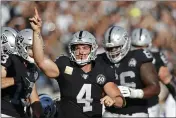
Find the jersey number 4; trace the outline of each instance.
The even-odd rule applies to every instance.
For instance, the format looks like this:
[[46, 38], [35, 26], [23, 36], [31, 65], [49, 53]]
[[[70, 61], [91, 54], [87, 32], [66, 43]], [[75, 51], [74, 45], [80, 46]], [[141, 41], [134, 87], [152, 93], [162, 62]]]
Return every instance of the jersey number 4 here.
[[[92, 107], [91, 104], [93, 100], [91, 97], [91, 89], [92, 85], [90, 84], [84, 84], [78, 94], [76, 98], [77, 99], [77, 103], [83, 103], [86, 105], [84, 106], [83, 107], [83, 112], [85, 112], [92, 111]], [[84, 96], [85, 94], [85, 98], [83, 98]]]

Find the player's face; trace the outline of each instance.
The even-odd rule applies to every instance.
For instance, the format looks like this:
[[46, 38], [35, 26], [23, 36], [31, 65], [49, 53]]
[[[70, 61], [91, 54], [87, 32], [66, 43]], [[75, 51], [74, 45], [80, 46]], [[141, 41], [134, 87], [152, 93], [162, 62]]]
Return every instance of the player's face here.
[[113, 58], [117, 57], [120, 53], [121, 47], [123, 46], [119, 46], [115, 47], [107, 48], [106, 49], [109, 53], [112, 58]]
[[89, 55], [91, 50], [91, 46], [86, 44], [78, 44], [77, 46], [76, 44], [74, 49], [75, 49], [74, 51], [75, 53], [74, 52], [76, 59], [81, 60], [87, 59], [88, 55]]

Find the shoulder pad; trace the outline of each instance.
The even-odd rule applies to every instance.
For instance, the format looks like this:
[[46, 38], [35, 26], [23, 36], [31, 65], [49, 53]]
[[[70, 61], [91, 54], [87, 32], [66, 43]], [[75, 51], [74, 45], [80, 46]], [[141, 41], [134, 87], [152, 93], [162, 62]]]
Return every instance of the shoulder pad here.
[[142, 50], [137, 50], [136, 53], [138, 60], [139, 60], [143, 63], [150, 62], [152, 62], [153, 58], [153, 56], [151, 52], [149, 50], [145, 49], [140, 49]]
[[58, 56], [57, 56], [54, 62], [55, 62], [61, 58], [69, 58], [63, 54], [62, 54]]

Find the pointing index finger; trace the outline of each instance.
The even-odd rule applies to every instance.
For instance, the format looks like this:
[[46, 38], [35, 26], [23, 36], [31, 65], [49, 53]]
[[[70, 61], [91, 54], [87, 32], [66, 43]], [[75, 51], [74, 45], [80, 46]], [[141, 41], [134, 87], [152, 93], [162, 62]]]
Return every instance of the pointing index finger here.
[[35, 9], [35, 16], [36, 16], [38, 20], [42, 20], [41, 19], [38, 12], [37, 8], [35, 7], [34, 11]]

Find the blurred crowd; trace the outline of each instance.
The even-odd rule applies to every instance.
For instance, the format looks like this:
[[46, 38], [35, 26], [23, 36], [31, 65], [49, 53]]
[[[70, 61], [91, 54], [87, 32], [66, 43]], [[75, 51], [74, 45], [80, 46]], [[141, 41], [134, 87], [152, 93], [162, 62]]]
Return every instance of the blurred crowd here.
[[[87, 30], [94, 34], [97, 39], [99, 46], [99, 53], [103, 51], [101, 47], [102, 40], [104, 36], [104, 33], [107, 28], [112, 25], [117, 25], [123, 27], [128, 30], [130, 35], [133, 29], [140, 27], [148, 29], [150, 31], [156, 46], [161, 49], [163, 49], [168, 59], [172, 64], [172, 68], [176, 68], [176, 1], [113, 1], [49, 1], [14, 1], [1, 1], [1, 8], [2, 13], [1, 20], [1, 26], [8, 26], [20, 30], [27, 28], [30, 28], [29, 19], [34, 13], [34, 7], [37, 7], [39, 14], [42, 19], [43, 24], [42, 29], [42, 35], [45, 42], [45, 52], [51, 59], [55, 60], [55, 58], [61, 54], [68, 54], [67, 45], [72, 34], [79, 30]], [[44, 75], [41, 76], [44, 78]]]

